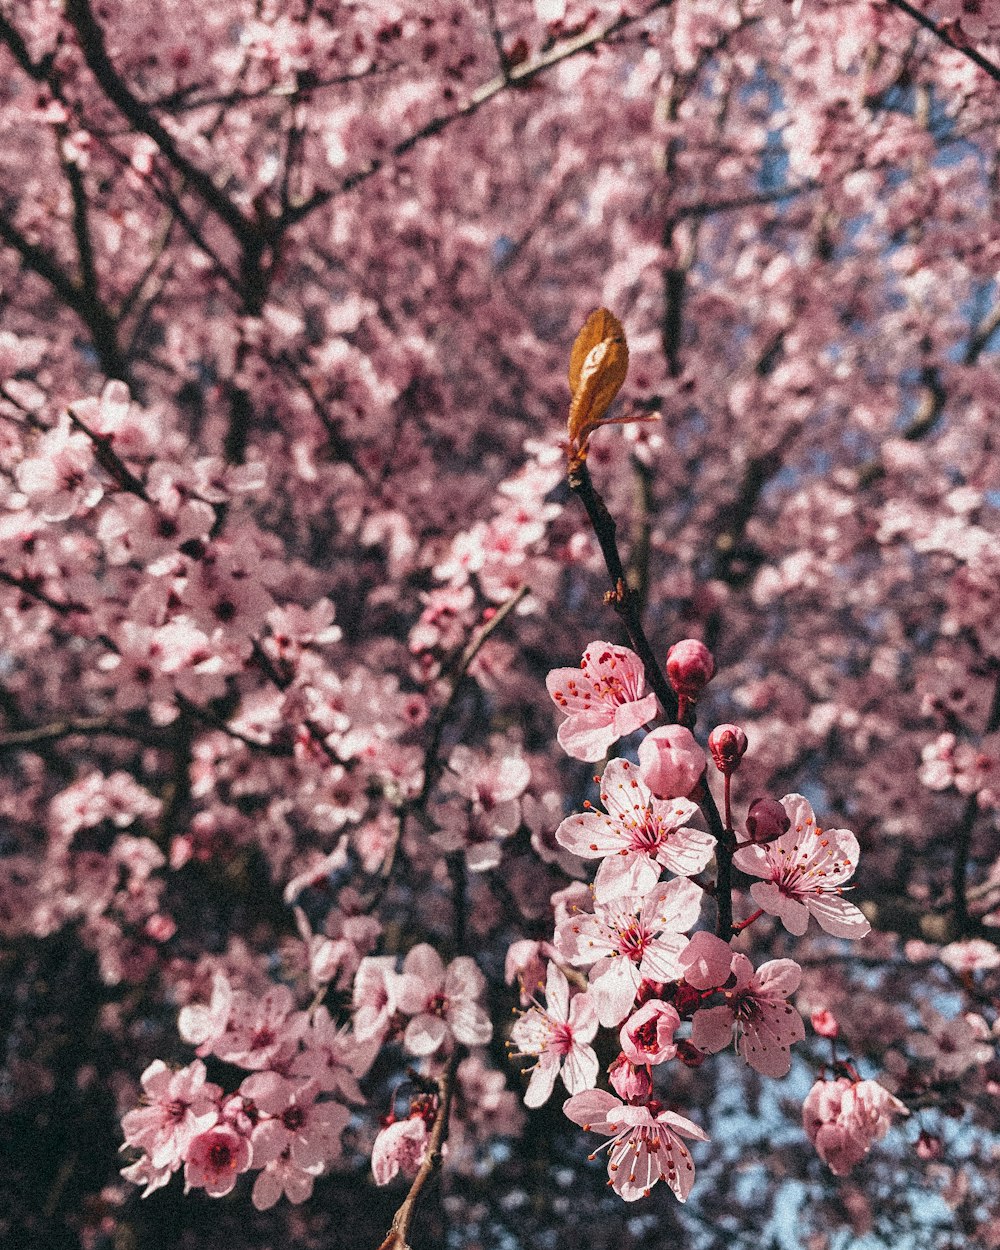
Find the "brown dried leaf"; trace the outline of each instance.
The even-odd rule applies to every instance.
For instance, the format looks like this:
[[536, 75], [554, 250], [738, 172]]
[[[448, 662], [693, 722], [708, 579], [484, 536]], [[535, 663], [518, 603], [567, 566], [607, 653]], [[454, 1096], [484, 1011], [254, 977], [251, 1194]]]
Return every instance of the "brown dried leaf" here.
[[623, 327], [616, 317], [606, 309], [602, 308], [592, 313], [575, 340], [571, 353], [569, 375], [572, 397], [568, 422], [569, 439], [580, 459], [585, 458], [589, 436], [598, 426], [621, 386], [627, 374], [629, 355]]

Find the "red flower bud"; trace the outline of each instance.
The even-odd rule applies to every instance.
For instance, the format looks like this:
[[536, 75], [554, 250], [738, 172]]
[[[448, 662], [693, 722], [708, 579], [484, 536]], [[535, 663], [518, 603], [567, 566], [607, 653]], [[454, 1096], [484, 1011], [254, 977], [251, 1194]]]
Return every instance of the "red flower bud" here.
[[709, 650], [702, 642], [692, 639], [684, 639], [672, 646], [668, 651], [666, 667], [668, 677], [672, 686], [677, 693], [690, 701], [696, 700], [701, 691], [712, 677], [715, 670], [714, 660]]
[[839, 1034], [839, 1026], [834, 1016], [827, 1010], [823, 1009], [814, 1011], [811, 1016], [811, 1023], [815, 1032], [821, 1036], [834, 1040]]
[[737, 768], [748, 747], [747, 735], [738, 727], [732, 724], [723, 724], [716, 727], [709, 736], [708, 746], [717, 770], [729, 777]]
[[693, 1068], [700, 1067], [708, 1056], [697, 1049], [689, 1039], [682, 1039], [678, 1042], [676, 1058], [686, 1066]]
[[768, 843], [782, 836], [790, 828], [790, 819], [781, 803], [771, 798], [763, 797], [755, 800], [751, 805], [746, 818], [746, 827], [750, 841], [757, 844]]

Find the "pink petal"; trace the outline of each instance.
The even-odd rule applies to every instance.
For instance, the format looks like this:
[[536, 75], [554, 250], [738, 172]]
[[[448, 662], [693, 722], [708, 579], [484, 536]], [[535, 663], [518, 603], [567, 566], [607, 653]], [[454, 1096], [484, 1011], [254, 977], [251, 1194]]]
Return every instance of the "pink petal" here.
[[751, 886], [750, 893], [756, 904], [769, 914], [777, 916], [789, 933], [799, 936], [805, 933], [808, 923], [808, 910], [803, 903], [791, 898], [780, 890], [778, 886], [771, 882], [758, 882]]
[[772, 998], [786, 999], [799, 988], [803, 969], [792, 959], [779, 959], [766, 962], [758, 968], [755, 976], [756, 984], [762, 995]]
[[599, 1065], [595, 1051], [590, 1046], [574, 1045], [565, 1058], [562, 1074], [564, 1084], [571, 1095], [595, 1087], [599, 1072]]
[[551, 1095], [560, 1064], [559, 1057], [553, 1053], [548, 1052], [541, 1055], [532, 1072], [524, 1098], [524, 1102], [526, 1106], [533, 1109], [542, 1106]]
[[710, 1053], [716, 1053], [722, 1050], [731, 1042], [734, 1019], [734, 1013], [729, 1007], [723, 1005], [694, 1012], [691, 1040], [697, 1049]]
[[558, 743], [569, 756], [587, 762], [595, 762], [602, 759], [617, 738], [612, 722], [611, 709], [601, 708], [594, 711], [571, 716], [560, 725], [557, 734]]
[[804, 900], [806, 907], [825, 931], [833, 936], [855, 940], [865, 937], [872, 929], [864, 915], [857, 907], [838, 895], [817, 895], [808, 897]]
[[587, 1130], [610, 1135], [615, 1131], [607, 1121], [608, 1114], [623, 1107], [621, 1101], [606, 1091], [594, 1089], [576, 1095], [568, 1099], [563, 1106], [564, 1114], [571, 1120]]
[[614, 730], [618, 738], [626, 737], [645, 725], [656, 717], [658, 711], [656, 695], [652, 693], [636, 702], [629, 702], [617, 708], [614, 714]]
[[424, 1013], [413, 1018], [407, 1026], [404, 1037], [404, 1043], [410, 1053], [418, 1056], [429, 1055], [439, 1048], [447, 1036], [447, 1026], [442, 1018]]
[[573, 815], [562, 821], [555, 831], [555, 838], [558, 843], [574, 854], [582, 858], [594, 858], [615, 854], [623, 845], [623, 838], [619, 829], [605, 815], [598, 813], [583, 813]]
[[566, 1022], [569, 1017], [570, 1005], [569, 985], [565, 975], [553, 960], [548, 965], [546, 980], [546, 1003], [548, 1014], [554, 1019], [560, 1022]]
[[688, 985], [700, 990], [715, 989], [726, 981], [730, 975], [733, 953], [731, 946], [712, 934], [704, 931], [694, 934], [680, 956], [678, 961]]
[[631, 854], [610, 854], [602, 862], [594, 880], [595, 898], [600, 905], [630, 896], [643, 896], [655, 887], [660, 877], [660, 868], [657, 862], [645, 855]]

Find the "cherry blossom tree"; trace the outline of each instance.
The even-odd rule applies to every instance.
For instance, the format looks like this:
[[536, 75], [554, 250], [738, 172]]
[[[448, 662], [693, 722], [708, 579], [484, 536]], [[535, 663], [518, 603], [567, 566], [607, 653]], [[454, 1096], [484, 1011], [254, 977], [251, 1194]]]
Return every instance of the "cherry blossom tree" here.
[[1000, 5], [993, 0], [383, 0], [0, 0], [0, 623], [0, 1018], [4, 1023], [0, 1229], [11, 1243], [67, 1247], [302, 1244], [378, 1248], [571, 1244], [714, 1247], [1000, 1245], [994, 1157], [1000, 1144], [1000, 452], [996, 432], [1000, 346]]

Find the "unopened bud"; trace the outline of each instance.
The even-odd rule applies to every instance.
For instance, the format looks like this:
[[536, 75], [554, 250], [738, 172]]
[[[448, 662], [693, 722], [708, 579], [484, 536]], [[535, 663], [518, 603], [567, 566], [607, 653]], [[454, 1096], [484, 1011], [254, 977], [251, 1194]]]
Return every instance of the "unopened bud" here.
[[790, 819], [781, 803], [769, 797], [763, 797], [754, 801], [751, 805], [746, 818], [746, 828], [751, 842], [757, 844], [768, 843], [782, 836], [790, 828]]
[[738, 726], [731, 724], [723, 724], [716, 727], [709, 736], [708, 747], [717, 769], [726, 776], [731, 776], [738, 766], [748, 747], [747, 735]]
[[608, 1069], [609, 1081], [618, 1096], [629, 1103], [642, 1103], [651, 1096], [653, 1087], [649, 1065], [633, 1065], [622, 1052]]
[[705, 1053], [699, 1051], [689, 1039], [683, 1039], [678, 1042], [676, 1058], [687, 1067], [696, 1068], [701, 1066], [707, 1057]]
[[672, 646], [668, 651], [666, 665], [667, 675], [675, 692], [690, 701], [695, 701], [703, 688], [711, 679], [715, 670], [714, 660], [708, 648], [702, 642], [692, 639], [684, 639]]
[[812, 1012], [811, 1023], [814, 1030], [818, 1035], [831, 1039], [837, 1038], [839, 1031], [838, 1023], [830, 1011], [823, 1009]]

